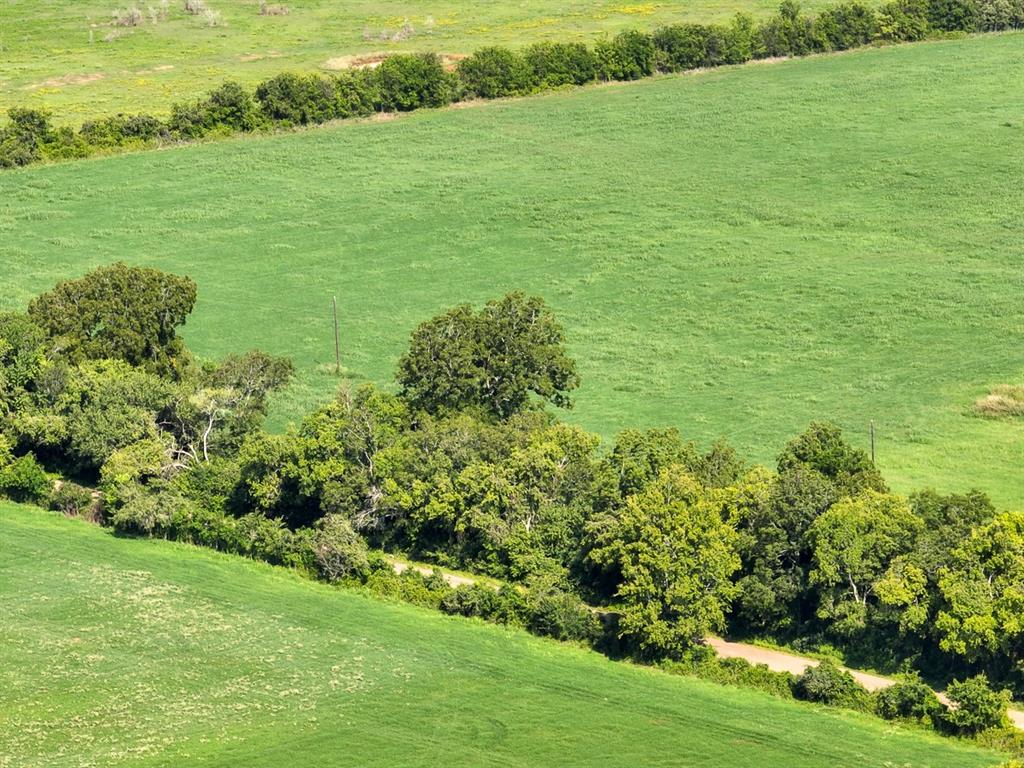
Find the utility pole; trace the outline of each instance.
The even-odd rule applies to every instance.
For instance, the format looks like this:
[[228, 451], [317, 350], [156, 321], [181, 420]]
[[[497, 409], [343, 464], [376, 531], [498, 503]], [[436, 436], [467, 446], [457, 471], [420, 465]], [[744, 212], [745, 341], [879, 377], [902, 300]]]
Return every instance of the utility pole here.
[[873, 466], [875, 463], [875, 428], [874, 421], [870, 419], [870, 439], [871, 459]]
[[337, 303], [337, 297], [333, 296], [333, 311], [334, 333], [335, 342], [336, 364], [336, 375], [340, 375], [340, 342], [338, 322]]

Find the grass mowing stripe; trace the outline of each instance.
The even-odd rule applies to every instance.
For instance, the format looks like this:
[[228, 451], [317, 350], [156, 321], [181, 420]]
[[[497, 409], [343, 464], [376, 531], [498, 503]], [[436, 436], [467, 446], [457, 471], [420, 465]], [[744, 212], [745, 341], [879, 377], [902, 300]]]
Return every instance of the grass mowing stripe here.
[[753, 765], [969, 768], [996, 765], [998, 756], [936, 736], [890, 726], [870, 718], [677, 677], [608, 660], [596, 654], [512, 630], [377, 600], [312, 582], [259, 563], [168, 542], [117, 538], [105, 530], [35, 509], [0, 502], [0, 595], [6, 616], [0, 627], [0, 750], [5, 768], [26, 766], [159, 765], [275, 766], [301, 760], [307, 765], [637, 765], [724, 768]]

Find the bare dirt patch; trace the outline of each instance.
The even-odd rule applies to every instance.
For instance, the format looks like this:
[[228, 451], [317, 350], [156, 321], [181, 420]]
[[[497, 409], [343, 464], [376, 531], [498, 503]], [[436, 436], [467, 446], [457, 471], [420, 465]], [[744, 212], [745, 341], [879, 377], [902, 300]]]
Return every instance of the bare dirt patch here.
[[254, 53], [239, 55], [239, 61], [245, 63], [267, 59], [278, 58], [282, 56], [281, 52], [273, 51], [269, 51], [265, 53]]
[[105, 78], [105, 74], [99, 72], [82, 75], [74, 75], [70, 74], [52, 78], [36, 83], [30, 84], [23, 87], [23, 90], [34, 90], [40, 88], [58, 88], [73, 85], [82, 85], [91, 83]]
[[[347, 69], [366, 69], [378, 67], [382, 61], [391, 54], [384, 52], [376, 52], [372, 53], [348, 55], [331, 58], [321, 65], [324, 70], [339, 71]], [[466, 58], [466, 54], [454, 53], [441, 53], [440, 56], [444, 67], [448, 70], [452, 70], [462, 59]]]

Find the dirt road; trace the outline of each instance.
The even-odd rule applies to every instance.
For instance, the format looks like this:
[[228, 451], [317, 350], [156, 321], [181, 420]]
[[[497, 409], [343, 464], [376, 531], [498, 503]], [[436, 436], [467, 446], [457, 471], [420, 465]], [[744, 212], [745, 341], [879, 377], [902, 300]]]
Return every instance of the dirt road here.
[[[730, 642], [718, 637], [710, 636], [706, 642], [723, 658], [741, 658], [753, 664], [763, 664], [773, 671], [790, 673], [799, 675], [809, 666], [816, 666], [819, 662], [813, 659], [785, 652], [743, 643]], [[440, 571], [446, 583], [453, 587], [476, 584], [477, 579], [426, 566], [416, 565], [393, 559], [392, 564], [395, 572], [400, 574], [409, 568], [428, 577], [436, 570]], [[845, 668], [862, 685], [869, 691], [875, 691], [893, 685], [894, 679], [859, 671], [854, 669]], [[1024, 711], [1010, 710], [1008, 714], [1012, 723], [1018, 728], [1024, 730]], [[939, 691], [938, 696], [943, 703], [949, 704], [949, 700]]]

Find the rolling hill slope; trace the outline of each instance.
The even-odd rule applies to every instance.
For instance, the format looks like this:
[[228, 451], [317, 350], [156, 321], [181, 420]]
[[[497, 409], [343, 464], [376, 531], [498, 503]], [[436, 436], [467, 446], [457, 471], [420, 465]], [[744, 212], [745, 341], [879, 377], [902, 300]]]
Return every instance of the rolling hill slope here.
[[254, 347], [294, 357], [300, 379], [275, 406], [278, 427], [330, 396], [334, 387], [330, 297], [339, 296], [344, 367], [352, 378], [388, 383], [413, 326], [454, 303], [480, 302], [514, 288], [544, 295], [562, 320], [583, 381], [571, 419], [608, 437], [626, 426], [675, 426], [705, 444], [723, 435], [750, 459], [767, 462], [813, 419], [834, 419], [864, 448], [870, 419], [878, 426], [878, 464], [898, 491], [932, 485], [945, 492], [980, 486], [1004, 507], [1024, 507], [1024, 428], [1020, 422], [972, 416], [972, 403], [998, 384], [1024, 381], [1020, 212], [1024, 204], [1024, 104], [1009, 83], [1024, 82], [1024, 32], [896, 47], [663, 78], [278, 136], [253, 138], [0, 174], [0, 307], [18, 308], [57, 281], [118, 259], [188, 274], [198, 281], [201, 299], [184, 335], [200, 354], [212, 356]]
[[886, 726], [878, 721], [610, 662], [598, 655], [512, 631], [376, 600], [300, 579], [290, 573], [237, 558], [160, 541], [117, 539], [105, 530], [26, 507], [0, 503], [0, 690], [0, 763], [4, 768], [111, 765], [324, 766], [628, 765], [714, 767], [776, 765], [794, 768], [885, 766], [967, 768], [995, 765], [996, 756], [933, 736]]

